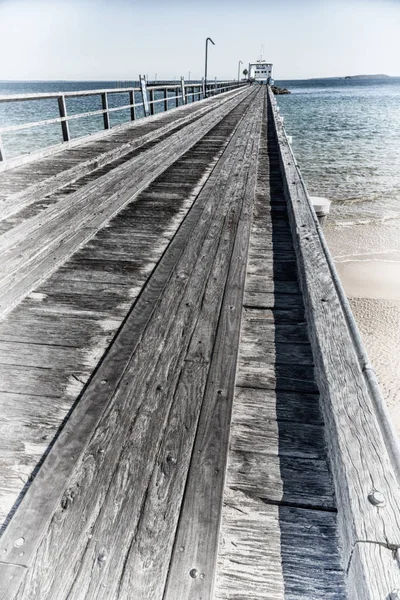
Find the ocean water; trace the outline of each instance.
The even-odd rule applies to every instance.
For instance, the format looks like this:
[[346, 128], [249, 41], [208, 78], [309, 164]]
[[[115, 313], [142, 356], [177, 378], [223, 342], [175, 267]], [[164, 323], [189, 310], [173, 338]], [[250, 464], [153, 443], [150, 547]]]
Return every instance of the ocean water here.
[[325, 196], [332, 200], [331, 212], [324, 227], [325, 235], [363, 338], [368, 353], [376, 371], [382, 392], [400, 437], [400, 162], [400, 78], [376, 79], [341, 79], [302, 81], [282, 81], [276, 83], [291, 89], [291, 95], [277, 97], [287, 133], [293, 136], [293, 148], [310, 194], [317, 196]]
[[326, 79], [303, 81], [277, 81], [277, 85], [284, 86], [291, 90], [291, 95], [277, 97], [281, 113], [285, 118], [285, 130], [293, 136], [293, 148], [309, 190], [312, 195], [326, 196], [333, 201], [333, 218], [337, 224], [348, 225], [400, 218], [400, 78], [368, 79]]

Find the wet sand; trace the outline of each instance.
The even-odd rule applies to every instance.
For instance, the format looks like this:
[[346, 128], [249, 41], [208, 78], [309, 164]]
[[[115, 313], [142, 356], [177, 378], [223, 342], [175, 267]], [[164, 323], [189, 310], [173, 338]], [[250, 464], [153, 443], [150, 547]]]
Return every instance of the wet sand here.
[[334, 258], [341, 281], [348, 297], [368, 354], [377, 374], [382, 393], [386, 401], [396, 429], [400, 438], [400, 247], [400, 222], [395, 227], [391, 224], [389, 234], [386, 226], [372, 226], [336, 227], [332, 225], [325, 230], [325, 235]]

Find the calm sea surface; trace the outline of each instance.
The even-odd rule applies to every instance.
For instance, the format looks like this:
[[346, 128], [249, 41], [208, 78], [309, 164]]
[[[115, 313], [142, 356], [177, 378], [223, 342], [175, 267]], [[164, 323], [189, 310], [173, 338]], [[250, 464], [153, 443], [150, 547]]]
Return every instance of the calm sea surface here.
[[334, 201], [332, 216], [337, 224], [349, 225], [400, 218], [400, 78], [379, 79], [330, 79], [299, 81], [277, 81], [277, 85], [291, 89], [292, 95], [277, 97], [281, 113], [285, 118], [285, 127], [288, 134], [293, 135], [293, 148], [311, 195], [327, 196]]

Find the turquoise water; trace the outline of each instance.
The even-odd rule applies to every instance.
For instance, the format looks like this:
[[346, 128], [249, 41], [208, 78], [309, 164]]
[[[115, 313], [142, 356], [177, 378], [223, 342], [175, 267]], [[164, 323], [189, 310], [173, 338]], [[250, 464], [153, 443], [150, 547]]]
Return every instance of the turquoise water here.
[[325, 196], [334, 201], [332, 215], [337, 224], [349, 225], [400, 218], [400, 78], [379, 79], [329, 79], [302, 81], [277, 81], [277, 84], [291, 89], [291, 95], [277, 97], [287, 133], [293, 136], [293, 148], [309, 190], [311, 194]]

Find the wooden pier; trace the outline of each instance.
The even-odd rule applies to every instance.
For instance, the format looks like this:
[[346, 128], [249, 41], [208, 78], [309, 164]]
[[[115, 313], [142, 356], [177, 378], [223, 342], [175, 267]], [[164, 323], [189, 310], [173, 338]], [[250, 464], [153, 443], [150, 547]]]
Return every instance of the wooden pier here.
[[131, 123], [0, 171], [0, 515], [3, 525], [0, 541], [0, 598], [4, 600], [394, 600], [400, 597], [400, 491], [396, 461], [385, 438], [363, 366], [355, 348], [317, 225], [269, 87], [246, 86]]

